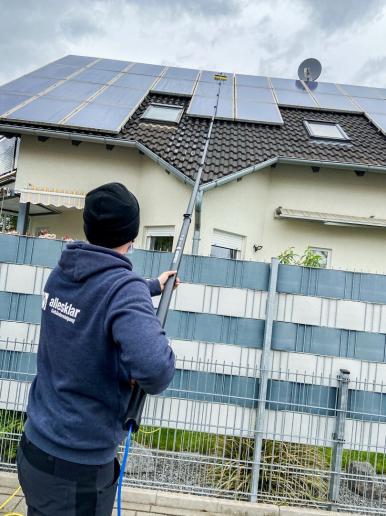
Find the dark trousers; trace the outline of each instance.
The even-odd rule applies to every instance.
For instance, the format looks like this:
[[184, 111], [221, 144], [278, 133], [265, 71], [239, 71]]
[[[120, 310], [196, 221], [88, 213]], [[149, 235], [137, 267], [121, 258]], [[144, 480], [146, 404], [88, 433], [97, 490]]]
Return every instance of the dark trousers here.
[[34, 445], [23, 434], [17, 454], [18, 475], [28, 508], [28, 516], [111, 516], [113, 508], [119, 474], [119, 463], [117, 459], [107, 464], [98, 466], [83, 465], [59, 459], [46, 453]]

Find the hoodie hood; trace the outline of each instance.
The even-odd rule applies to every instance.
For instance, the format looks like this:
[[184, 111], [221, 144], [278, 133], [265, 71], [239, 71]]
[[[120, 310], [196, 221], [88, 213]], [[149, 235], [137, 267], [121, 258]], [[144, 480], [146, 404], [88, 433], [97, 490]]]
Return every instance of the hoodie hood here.
[[132, 263], [123, 255], [110, 249], [80, 241], [77, 241], [67, 245], [62, 254], [59, 262], [59, 266], [67, 276], [68, 276], [74, 281], [79, 282], [83, 282], [89, 277], [107, 270], [117, 268], [125, 268], [132, 271]]

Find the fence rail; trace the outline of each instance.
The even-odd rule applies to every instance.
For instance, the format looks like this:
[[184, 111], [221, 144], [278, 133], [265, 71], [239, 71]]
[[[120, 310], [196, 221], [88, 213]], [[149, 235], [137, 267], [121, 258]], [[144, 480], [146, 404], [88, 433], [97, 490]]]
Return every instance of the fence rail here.
[[[135, 435], [126, 474], [126, 484], [255, 501], [262, 501], [379, 514], [386, 514], [386, 389], [384, 383], [385, 359], [378, 356], [378, 347], [385, 345], [385, 335], [365, 321], [377, 314], [378, 330], [382, 329], [385, 297], [381, 287], [386, 280], [343, 272], [345, 285], [342, 291], [342, 277], [332, 276], [337, 271], [314, 271], [271, 265], [219, 260], [200, 257], [184, 257], [183, 278], [187, 281], [173, 301], [168, 331], [177, 357], [177, 370], [173, 381], [164, 394], [147, 398], [141, 431]], [[36, 371], [36, 355], [39, 335], [38, 308], [44, 282], [62, 247], [62, 242], [40, 242], [36, 239], [7, 236], [7, 249], [3, 248], [0, 234], [0, 255], [7, 254], [7, 260], [0, 264], [0, 468], [14, 469], [16, 448], [24, 422], [29, 388]], [[165, 258], [162, 254], [140, 251], [136, 257], [138, 269], [148, 276], [162, 268]], [[320, 309], [320, 317], [310, 324], [310, 313]], [[362, 313], [364, 332], [354, 328]], [[338, 284], [342, 298], [332, 297]], [[370, 347], [373, 360], [363, 359]], [[338, 333], [331, 348], [331, 330]], [[330, 327], [323, 326], [320, 321], [329, 322]], [[291, 302], [282, 296], [294, 296]]]

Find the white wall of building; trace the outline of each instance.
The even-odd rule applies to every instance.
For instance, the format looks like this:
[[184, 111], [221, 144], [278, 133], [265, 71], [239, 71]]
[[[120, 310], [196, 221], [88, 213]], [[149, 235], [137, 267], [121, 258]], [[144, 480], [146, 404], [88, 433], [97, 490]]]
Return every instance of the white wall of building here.
[[[182, 215], [186, 208], [191, 191], [190, 187], [167, 173], [158, 165], [135, 149], [120, 147], [115, 147], [110, 151], [100, 144], [82, 143], [78, 146], [73, 146], [70, 141], [48, 139], [45, 143], [38, 142], [36, 137], [23, 137], [19, 157], [16, 188], [27, 188], [31, 185], [64, 191], [72, 191], [84, 193], [104, 183], [117, 181], [125, 184], [137, 197], [141, 207], [141, 223], [137, 243], [137, 247], [144, 247], [148, 227], [174, 225], [178, 233], [182, 220]], [[73, 238], [84, 238], [81, 210], [63, 209], [60, 215], [32, 217], [29, 230], [33, 235], [38, 227], [46, 227], [59, 238], [66, 234]]]
[[[320, 223], [274, 219], [274, 210], [278, 207], [386, 219], [386, 175], [369, 173], [359, 178], [353, 170], [321, 169], [319, 173], [313, 173], [310, 167], [283, 165], [273, 169], [269, 168], [204, 193], [202, 208], [202, 228], [199, 254], [209, 255], [215, 229], [244, 236], [244, 248], [240, 257], [250, 260], [268, 260], [292, 245], [300, 253], [308, 246], [331, 249], [331, 266], [336, 267], [385, 272], [386, 240], [386, 229], [325, 226]], [[16, 188], [27, 188], [31, 184], [60, 190], [85, 192], [105, 182], [121, 181], [138, 197], [141, 207], [141, 224], [136, 246], [145, 248], [148, 226], [176, 226], [177, 235], [192, 189], [163, 170], [160, 166], [134, 149], [116, 147], [110, 152], [101, 144], [83, 143], [77, 147], [69, 141], [51, 139], [40, 144], [35, 137], [23, 137], [19, 158]], [[60, 238], [66, 234], [74, 238], [83, 238], [81, 211], [67, 209], [59, 215], [32, 218], [30, 232], [45, 226]], [[185, 252], [191, 251], [192, 225]], [[255, 253], [253, 244], [264, 246], [262, 250]]]
[[[213, 228], [229, 231], [245, 235], [245, 259], [269, 260], [290, 246], [295, 246], [297, 252], [303, 252], [307, 246], [332, 249], [331, 266], [336, 267], [377, 271], [386, 271], [386, 229], [331, 226], [305, 221], [293, 221], [274, 218], [274, 210], [278, 207], [329, 213], [386, 219], [386, 175], [369, 173], [359, 178], [354, 171], [335, 169], [321, 169], [319, 173], [313, 173], [310, 167], [294, 166], [280, 166], [274, 169], [270, 168], [244, 177], [241, 181], [229, 183], [221, 187], [208, 191], [204, 196], [202, 211], [203, 224], [201, 246], [201, 253], [209, 254]], [[254, 244], [263, 246], [262, 250], [256, 253], [253, 249]]]

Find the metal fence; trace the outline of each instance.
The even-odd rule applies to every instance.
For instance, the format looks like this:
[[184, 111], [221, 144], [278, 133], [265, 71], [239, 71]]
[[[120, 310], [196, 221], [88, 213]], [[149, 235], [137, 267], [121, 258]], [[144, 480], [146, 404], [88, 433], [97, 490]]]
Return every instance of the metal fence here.
[[[382, 381], [385, 371], [384, 305], [386, 295], [381, 287], [386, 278], [331, 271], [312, 271], [278, 266], [276, 260], [270, 265], [208, 260], [208, 267], [202, 267], [203, 257], [187, 257], [184, 267], [185, 281], [192, 281], [173, 300], [169, 331], [177, 357], [177, 371], [172, 383], [163, 395], [147, 398], [141, 431], [135, 435], [126, 473], [126, 483], [138, 486], [254, 501], [262, 501], [375, 514], [386, 514], [386, 391]], [[0, 264], [0, 467], [14, 470], [16, 448], [24, 422], [29, 386], [35, 374], [40, 293], [55, 258], [50, 249], [59, 253], [63, 243], [18, 240], [15, 236], [0, 252], [6, 254], [8, 263]], [[163, 266], [164, 255], [139, 252], [138, 266], [146, 276], [156, 275]], [[17, 254], [13, 255], [12, 244], [17, 241]]]
[[[266, 369], [267, 384], [265, 397], [260, 398], [262, 379], [260, 363], [248, 367], [232, 363], [188, 360], [177, 360], [177, 375], [164, 395], [148, 398], [142, 428], [135, 436], [127, 469], [126, 482], [131, 485], [256, 501], [268, 501], [287, 504], [306, 505], [379, 514], [386, 513], [384, 476], [386, 467], [386, 417], [380, 410], [386, 399], [385, 385], [352, 379], [345, 369], [336, 376], [324, 377], [315, 374]], [[14, 469], [16, 449], [24, 421], [29, 385], [34, 376], [36, 345], [12, 340], [1, 343], [0, 428], [0, 455], [2, 469]]]

